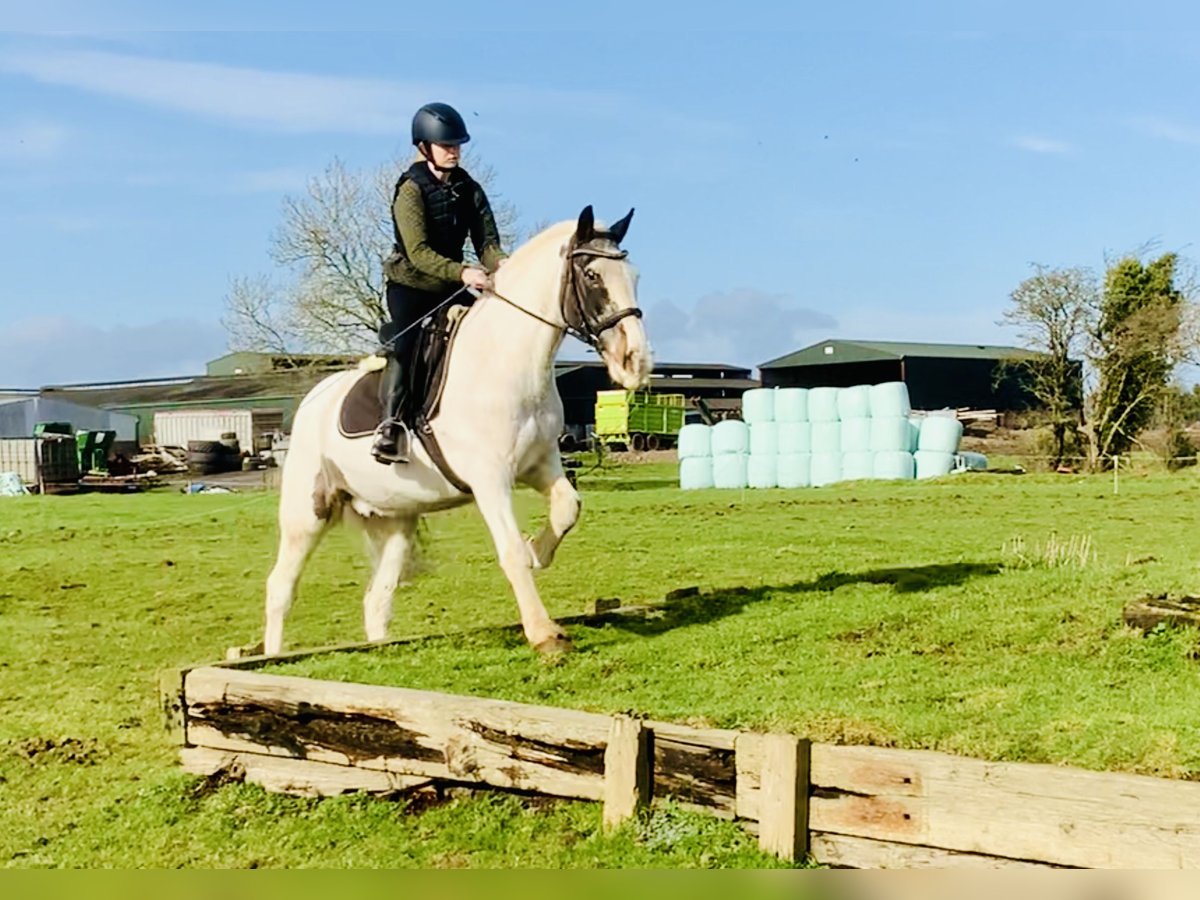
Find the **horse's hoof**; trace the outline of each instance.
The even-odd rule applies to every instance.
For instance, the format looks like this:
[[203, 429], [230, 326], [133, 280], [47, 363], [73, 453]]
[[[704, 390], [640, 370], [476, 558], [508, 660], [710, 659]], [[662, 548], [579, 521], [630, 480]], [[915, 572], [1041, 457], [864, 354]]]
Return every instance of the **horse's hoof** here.
[[263, 643], [260, 642], [254, 645], [249, 645], [238, 647], [231, 647], [226, 650], [226, 660], [235, 660], [253, 656], [263, 655], [264, 651]]
[[573, 649], [573, 644], [565, 634], [559, 634], [537, 643], [534, 648], [544, 660], [551, 661], [560, 659]]

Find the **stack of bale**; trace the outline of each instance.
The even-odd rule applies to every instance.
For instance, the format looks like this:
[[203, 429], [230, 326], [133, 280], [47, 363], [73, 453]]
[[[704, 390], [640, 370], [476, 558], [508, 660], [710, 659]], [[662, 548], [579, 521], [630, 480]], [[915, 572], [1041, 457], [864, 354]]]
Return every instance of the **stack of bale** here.
[[754, 389], [743, 394], [743, 422], [728, 420], [714, 426], [688, 425], [680, 432], [681, 487], [755, 488], [820, 486], [846, 480], [927, 478], [948, 474], [954, 467], [963, 425], [951, 416], [913, 417], [906, 385], [900, 381], [870, 386]]

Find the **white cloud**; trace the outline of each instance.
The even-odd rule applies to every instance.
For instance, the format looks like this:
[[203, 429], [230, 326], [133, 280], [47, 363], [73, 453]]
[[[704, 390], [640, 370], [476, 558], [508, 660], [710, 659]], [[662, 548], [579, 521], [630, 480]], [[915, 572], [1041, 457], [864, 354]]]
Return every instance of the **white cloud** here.
[[56, 157], [66, 145], [70, 134], [67, 128], [57, 123], [33, 120], [27, 120], [0, 127], [0, 160], [42, 160]]
[[815, 310], [789, 305], [787, 297], [751, 289], [732, 290], [702, 296], [689, 311], [670, 301], [662, 301], [647, 307], [646, 321], [657, 360], [665, 362], [719, 362], [753, 367], [759, 363], [825, 337], [838, 323], [833, 317]]
[[298, 132], [338, 131], [385, 133], [395, 131], [397, 120], [425, 99], [429, 91], [416, 85], [405, 86], [378, 80], [264, 70], [207, 63], [170, 60], [100, 51], [66, 51], [43, 53], [9, 53], [0, 55], [0, 69], [44, 82], [122, 98], [162, 108], [271, 129]]
[[1132, 127], [1148, 135], [1174, 142], [1189, 144], [1200, 144], [1200, 128], [1156, 117], [1142, 117], [1131, 120]]
[[[99, 51], [0, 52], [0, 70], [46, 83], [116, 97], [154, 107], [238, 125], [285, 132], [394, 134], [404, 130], [415, 108], [434, 97], [455, 102], [455, 89], [447, 83], [398, 81], [280, 71]], [[473, 129], [486, 130], [486, 124], [473, 118], [475, 109], [503, 109], [508, 116], [549, 108], [566, 115], [618, 117], [628, 112], [628, 102], [615, 94], [599, 91], [567, 91], [493, 82], [470, 86], [471, 105], [460, 106]]]
[[1060, 155], [1069, 153], [1074, 149], [1068, 142], [1042, 136], [1030, 135], [1024, 135], [1013, 138], [1013, 145], [1024, 150], [1035, 153]]
[[226, 335], [217, 323], [188, 320], [165, 320], [133, 325], [102, 326], [72, 318], [43, 316], [9, 321], [0, 332], [0, 387], [37, 387], [48, 384], [163, 377], [203, 373], [205, 362], [226, 352]]

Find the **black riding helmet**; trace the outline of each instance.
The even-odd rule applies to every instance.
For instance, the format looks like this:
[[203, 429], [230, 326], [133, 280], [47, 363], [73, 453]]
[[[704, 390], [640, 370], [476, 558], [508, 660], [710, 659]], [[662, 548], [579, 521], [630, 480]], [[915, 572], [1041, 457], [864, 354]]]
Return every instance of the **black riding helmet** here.
[[423, 105], [415, 114], [412, 123], [412, 141], [414, 145], [422, 143], [434, 143], [448, 145], [457, 145], [465, 143], [470, 139], [464, 120], [454, 108], [445, 103], [436, 102]]

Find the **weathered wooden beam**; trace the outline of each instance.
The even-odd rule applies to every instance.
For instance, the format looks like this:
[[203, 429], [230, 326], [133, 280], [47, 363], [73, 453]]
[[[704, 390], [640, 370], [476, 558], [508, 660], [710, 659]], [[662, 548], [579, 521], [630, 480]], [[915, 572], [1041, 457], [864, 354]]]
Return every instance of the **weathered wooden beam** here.
[[201, 747], [188, 747], [181, 751], [182, 769], [193, 774], [211, 776], [221, 772], [228, 772], [233, 780], [242, 780], [259, 785], [269, 791], [304, 796], [333, 796], [359, 792], [392, 794], [431, 784], [430, 779], [350, 766], [344, 766], [307, 760], [219, 750]]
[[1024, 860], [1018, 860], [909, 844], [821, 832], [810, 832], [810, 856], [817, 863], [837, 868], [874, 869], [969, 868], [983, 869], [1018, 868], [1059, 868], [1046, 863]]
[[603, 819], [604, 826], [611, 829], [638, 815], [649, 807], [653, 788], [653, 732], [639, 721], [627, 716], [612, 717], [604, 759], [604, 796]]
[[184, 681], [187, 669], [167, 669], [159, 672], [159, 692], [163, 726], [173, 742], [183, 746], [187, 744]]
[[762, 756], [759, 807], [759, 844], [764, 851], [791, 861], [803, 860], [808, 851], [808, 801], [810, 741], [790, 735], [772, 734], [763, 736], [761, 744]]
[[1091, 868], [1191, 868], [1200, 866], [1200, 783], [1027, 763], [992, 763], [932, 752], [816, 744], [812, 752], [810, 828], [814, 830], [1014, 859]]
[[608, 716], [480, 698], [362, 684], [331, 682], [214, 667], [193, 670], [187, 675], [186, 688], [189, 742], [198, 746], [356, 766], [374, 770], [583, 799], [602, 800], [604, 793], [604, 754], [611, 724]]
[[1200, 598], [1185, 596], [1172, 598], [1164, 595], [1155, 597], [1147, 597], [1131, 602], [1125, 606], [1122, 617], [1125, 624], [1144, 632], [1149, 631], [1161, 624], [1166, 624], [1193, 627], [1200, 627]]

